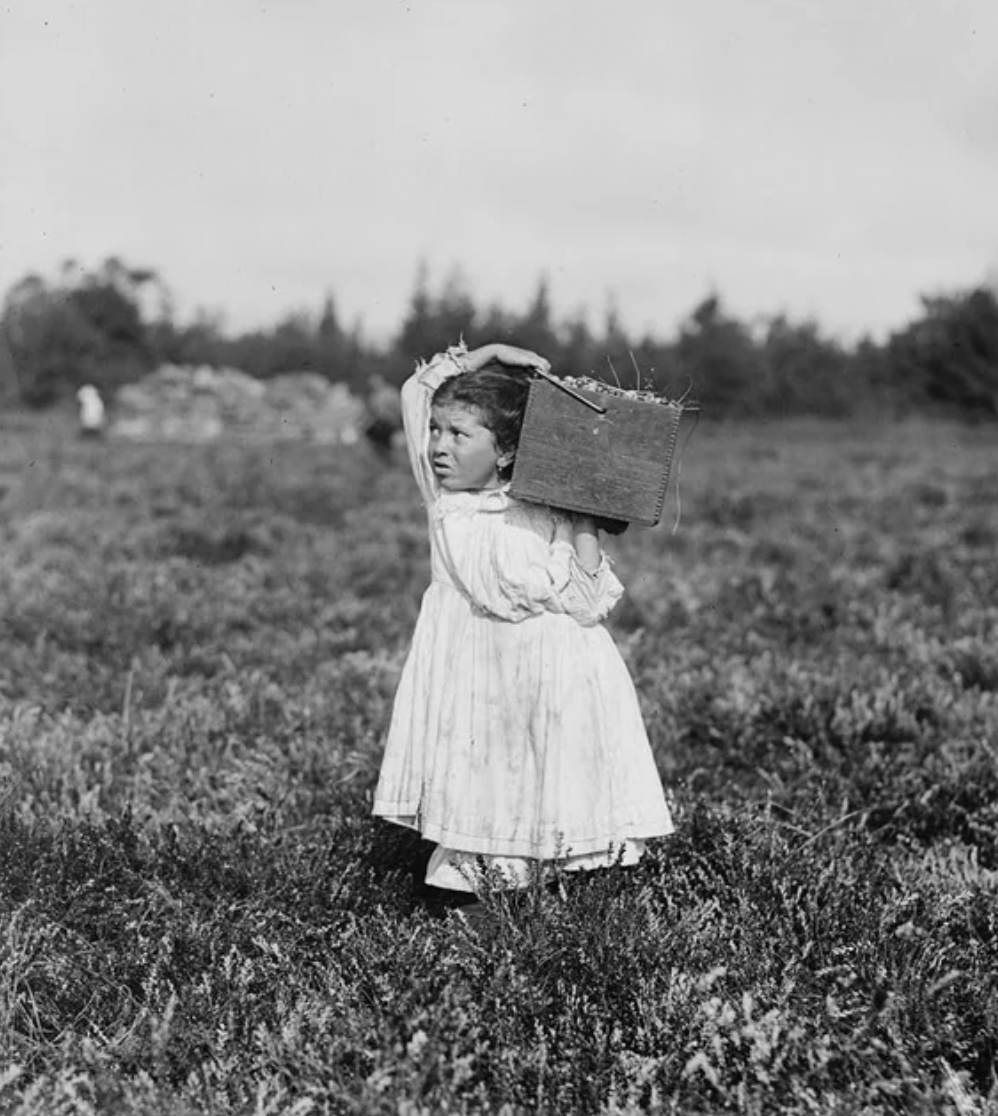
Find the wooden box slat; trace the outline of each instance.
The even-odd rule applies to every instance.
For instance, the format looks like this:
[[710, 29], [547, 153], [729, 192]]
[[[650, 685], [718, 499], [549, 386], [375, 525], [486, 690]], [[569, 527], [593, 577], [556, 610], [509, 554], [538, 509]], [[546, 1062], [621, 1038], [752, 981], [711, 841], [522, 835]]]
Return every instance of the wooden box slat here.
[[601, 415], [546, 380], [532, 380], [510, 488], [513, 497], [570, 511], [653, 526], [661, 519], [683, 408], [677, 403], [662, 404], [589, 391], [579, 392], [607, 410]]

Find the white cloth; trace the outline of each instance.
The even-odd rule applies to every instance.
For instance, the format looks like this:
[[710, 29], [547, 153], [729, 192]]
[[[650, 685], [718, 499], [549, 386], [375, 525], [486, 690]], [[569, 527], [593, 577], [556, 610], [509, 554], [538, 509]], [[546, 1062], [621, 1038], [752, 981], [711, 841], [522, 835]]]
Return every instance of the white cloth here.
[[105, 408], [101, 397], [96, 388], [91, 385], [85, 385], [78, 390], [77, 395], [79, 405], [80, 425], [87, 430], [98, 430], [102, 428], [105, 417]]
[[522, 857], [485, 856], [457, 851], [441, 845], [436, 848], [430, 858], [426, 873], [426, 882], [436, 887], [450, 890], [475, 893], [486, 887], [494, 891], [527, 887], [536, 876], [539, 865], [541, 881], [550, 879], [555, 863], [561, 871], [575, 872], [603, 868], [632, 866], [639, 861], [645, 850], [645, 842], [641, 840], [627, 840], [605, 851], [562, 858], [556, 862], [552, 860], [540, 861]]
[[643, 838], [669, 834], [673, 827], [630, 677], [610, 634], [599, 624], [624, 591], [605, 557], [594, 575], [577, 563], [567, 515], [514, 500], [505, 489], [449, 493], [438, 486], [428, 458], [430, 400], [445, 377], [461, 372], [456, 349], [421, 366], [402, 390], [403, 417], [412, 466], [428, 511], [432, 572], [398, 688], [374, 802], [374, 814], [414, 828], [443, 847], [434, 867], [453, 867], [452, 880], [468, 877], [465, 854], [546, 860], [585, 857], [594, 865], [637, 859]]

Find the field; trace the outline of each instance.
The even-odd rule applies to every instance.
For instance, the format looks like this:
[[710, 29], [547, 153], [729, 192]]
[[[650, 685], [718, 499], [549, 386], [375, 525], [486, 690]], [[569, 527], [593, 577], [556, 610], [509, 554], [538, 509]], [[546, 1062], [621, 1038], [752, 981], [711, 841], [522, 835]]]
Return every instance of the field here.
[[0, 1111], [26, 1116], [78, 1113], [208, 1114], [679, 1113], [998, 1113], [998, 438], [993, 430], [945, 426], [701, 425], [683, 460], [681, 525], [631, 531], [610, 543], [628, 592], [610, 625], [636, 680], [660, 771], [674, 798], [679, 830], [637, 867], [570, 881], [561, 895], [536, 887], [519, 906], [488, 896], [490, 918], [475, 931], [457, 917], [433, 918], [413, 896], [427, 850], [418, 839], [368, 816], [382, 733], [429, 567], [421, 512], [408, 473], [355, 451], [288, 445], [143, 446], [78, 442], [59, 422], [5, 416], [0, 430]]

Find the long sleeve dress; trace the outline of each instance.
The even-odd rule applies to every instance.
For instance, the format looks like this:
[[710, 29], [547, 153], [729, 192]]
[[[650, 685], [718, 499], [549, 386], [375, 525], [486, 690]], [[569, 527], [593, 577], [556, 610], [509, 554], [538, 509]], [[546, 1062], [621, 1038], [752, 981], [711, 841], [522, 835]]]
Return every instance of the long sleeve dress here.
[[483, 861], [514, 886], [525, 881], [530, 861], [557, 861], [569, 870], [633, 862], [641, 856], [644, 839], [669, 834], [673, 827], [629, 672], [602, 621], [624, 591], [605, 557], [594, 575], [577, 562], [568, 515], [515, 500], [505, 488], [453, 492], [440, 488], [429, 461], [429, 417], [433, 392], [445, 378], [461, 373], [461, 349], [453, 349], [420, 366], [402, 390], [403, 419], [411, 463], [428, 514], [432, 572], [397, 691], [373, 808], [374, 814], [415, 829], [437, 845], [426, 874], [428, 883], [464, 891], [476, 890], [474, 874]]

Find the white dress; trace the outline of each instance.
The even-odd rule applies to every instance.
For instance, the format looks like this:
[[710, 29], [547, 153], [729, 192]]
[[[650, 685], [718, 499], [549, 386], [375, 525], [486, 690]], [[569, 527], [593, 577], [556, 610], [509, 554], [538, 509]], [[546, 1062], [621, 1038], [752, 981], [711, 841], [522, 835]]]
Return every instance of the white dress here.
[[484, 861], [511, 885], [523, 884], [532, 861], [558, 862], [568, 870], [635, 862], [642, 853], [643, 839], [672, 833], [673, 826], [628, 671], [610, 635], [600, 623], [624, 591], [605, 558], [594, 575], [577, 562], [567, 515], [516, 500], [504, 489], [452, 493], [439, 488], [428, 458], [430, 400], [444, 378], [461, 373], [457, 348], [422, 365], [402, 389], [403, 417], [411, 461], [428, 513], [432, 571], [397, 692], [374, 801], [373, 814], [415, 829], [437, 845], [426, 874], [429, 884], [468, 891], [476, 889], [475, 873]]

